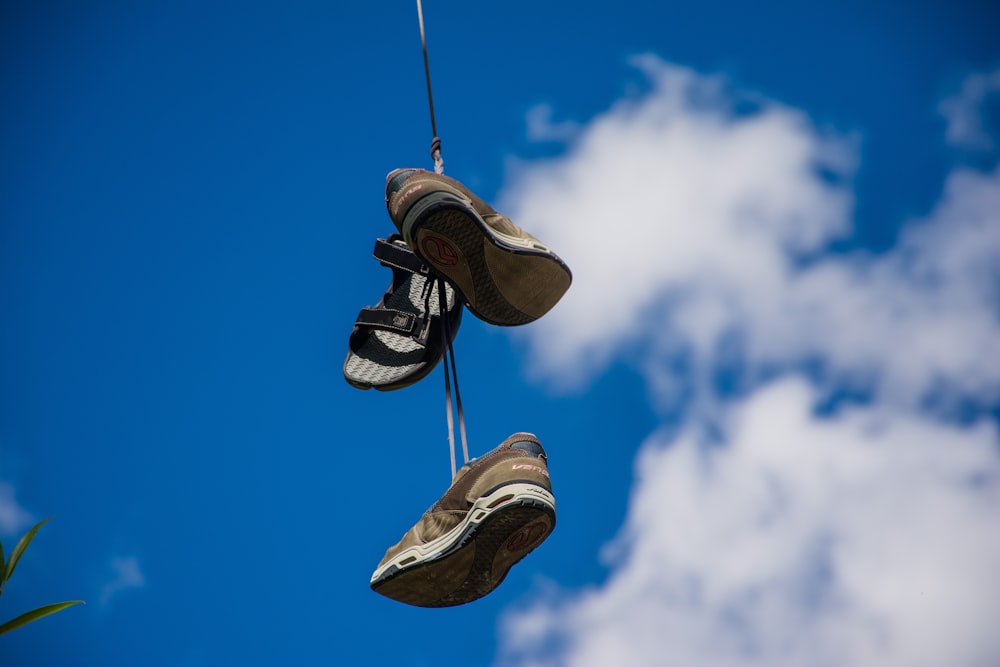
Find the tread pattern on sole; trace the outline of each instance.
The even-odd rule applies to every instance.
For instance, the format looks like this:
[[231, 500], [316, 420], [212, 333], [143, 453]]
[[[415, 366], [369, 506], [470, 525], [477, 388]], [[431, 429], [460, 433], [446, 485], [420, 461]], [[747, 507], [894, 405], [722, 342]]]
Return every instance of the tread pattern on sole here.
[[[497, 243], [484, 224], [459, 203], [440, 202], [424, 211], [424, 219], [413, 226], [412, 233], [418, 249], [429, 235], [441, 239], [457, 248], [460, 261], [446, 265], [424, 252], [422, 258], [463, 293], [470, 309], [479, 319], [502, 326], [515, 326], [532, 322], [556, 303], [570, 284], [569, 271], [549, 253], [508, 247]], [[502, 293], [498, 280], [504, 283], [510, 298], [521, 297], [520, 308]], [[487, 244], [500, 251], [487, 254], [485, 248]], [[490, 267], [490, 257], [497, 266]], [[498, 256], [503, 258], [502, 263], [495, 260]]]

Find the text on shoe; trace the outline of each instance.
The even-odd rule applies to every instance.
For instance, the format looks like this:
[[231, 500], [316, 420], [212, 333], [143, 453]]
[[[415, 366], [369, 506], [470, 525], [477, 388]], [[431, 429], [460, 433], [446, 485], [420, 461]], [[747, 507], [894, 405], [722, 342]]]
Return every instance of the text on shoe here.
[[528, 464], [515, 464], [512, 466], [512, 470], [517, 470], [521, 469], [530, 470], [541, 474], [545, 476], [545, 477], [549, 477], [549, 473], [546, 469], [536, 465]]

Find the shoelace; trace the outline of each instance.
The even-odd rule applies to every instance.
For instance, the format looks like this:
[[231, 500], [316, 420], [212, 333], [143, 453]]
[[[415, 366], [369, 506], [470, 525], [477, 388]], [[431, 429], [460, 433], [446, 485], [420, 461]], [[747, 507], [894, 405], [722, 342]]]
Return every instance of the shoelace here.
[[[469, 461], [464, 415], [459, 388], [457, 371], [452, 341], [450, 322], [447, 316], [447, 306], [446, 291], [443, 280], [427, 278], [432, 289], [437, 286], [439, 297], [439, 312], [441, 323], [442, 341], [445, 352], [444, 367], [445, 390], [448, 432], [452, 474], [452, 479], [457, 474], [455, 441], [454, 432], [455, 410], [452, 403], [451, 378], [454, 378], [455, 402], [465, 464]], [[434, 162], [434, 169], [437, 174], [444, 174], [444, 163], [441, 151], [441, 141], [437, 132], [426, 37], [421, 0], [416, 0], [427, 89], [432, 134], [431, 155]], [[429, 313], [429, 307], [424, 310]], [[459, 298], [456, 292], [455, 298]]]
[[[451, 327], [447, 312], [447, 291], [443, 280], [436, 280], [438, 295], [443, 347], [445, 351], [444, 368], [445, 396], [452, 478], [457, 474], [457, 469], [454, 427], [454, 413], [457, 413], [463, 456], [463, 465], [469, 461], [469, 454], [466, 433], [464, 414], [460, 393], [455, 355], [452, 343]], [[453, 378], [454, 384], [455, 405], [453, 410], [451, 387]], [[455, 298], [459, 298], [456, 292]]]

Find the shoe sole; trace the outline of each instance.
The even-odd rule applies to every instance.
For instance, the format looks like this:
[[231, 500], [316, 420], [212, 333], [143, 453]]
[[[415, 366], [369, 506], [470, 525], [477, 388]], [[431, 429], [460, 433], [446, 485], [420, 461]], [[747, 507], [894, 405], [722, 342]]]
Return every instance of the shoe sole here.
[[402, 233], [416, 253], [459, 291], [474, 315], [489, 323], [502, 326], [512, 326], [530, 323], [548, 312], [561, 298], [571, 284], [570, 270], [559, 258], [528, 240], [506, 236], [490, 228], [466, 199], [450, 192], [435, 191], [415, 202], [408, 210], [401, 226]]
[[555, 523], [555, 501], [551, 493], [536, 484], [515, 483], [503, 486], [477, 500], [461, 524], [432, 542], [407, 549], [376, 570], [371, 579], [371, 590], [395, 600], [417, 606], [434, 608], [461, 605], [483, 597], [500, 585], [511, 568], [544, 541], [553, 530]]

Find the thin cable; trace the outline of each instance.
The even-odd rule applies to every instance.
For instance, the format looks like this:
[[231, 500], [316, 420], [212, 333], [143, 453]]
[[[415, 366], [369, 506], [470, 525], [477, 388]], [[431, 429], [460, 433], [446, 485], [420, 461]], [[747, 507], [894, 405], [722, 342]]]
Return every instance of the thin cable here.
[[422, 8], [421, 0], [416, 0], [421, 38], [429, 105], [432, 130], [431, 154], [434, 161], [435, 168], [435, 172], [439, 174], [444, 174], [444, 162], [441, 153], [441, 141], [437, 133], [428, 56], [424, 22]]
[[430, 117], [432, 128], [432, 132], [435, 137], [437, 136], [436, 124], [435, 120], [429, 64], [426, 41], [424, 21], [423, 17], [421, 0], [416, 0], [423, 53], [430, 111]]

